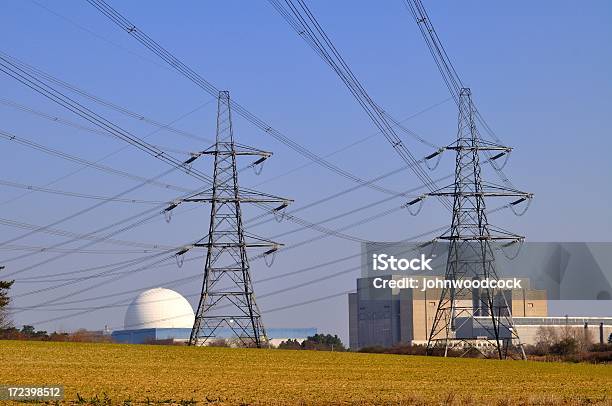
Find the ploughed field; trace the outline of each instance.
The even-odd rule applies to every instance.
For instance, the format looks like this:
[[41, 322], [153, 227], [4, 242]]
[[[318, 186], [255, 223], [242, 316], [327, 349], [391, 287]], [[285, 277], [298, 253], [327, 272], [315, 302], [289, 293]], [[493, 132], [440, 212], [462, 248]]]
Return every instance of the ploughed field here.
[[490, 404], [494, 405], [543, 404], [612, 404], [612, 365], [602, 365], [465, 359], [373, 354], [256, 349], [206, 348], [171, 346], [10, 341], [0, 341], [0, 384], [42, 385], [63, 384], [66, 390], [65, 403], [133, 404], [165, 402], [169, 403], [226, 404], [424, 404]]

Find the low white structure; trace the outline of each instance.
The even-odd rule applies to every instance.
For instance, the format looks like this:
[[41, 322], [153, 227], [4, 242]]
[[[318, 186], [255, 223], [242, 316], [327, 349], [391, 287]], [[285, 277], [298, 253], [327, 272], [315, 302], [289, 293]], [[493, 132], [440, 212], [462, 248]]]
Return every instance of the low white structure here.
[[[147, 290], [139, 294], [129, 305], [125, 314], [124, 329], [112, 332], [112, 337], [115, 342], [134, 344], [151, 343], [163, 341], [180, 342], [188, 342], [195, 318], [193, 309], [189, 302], [180, 294], [172, 290], [164, 288], [156, 288]], [[317, 333], [316, 328], [274, 328], [266, 331], [272, 345], [277, 345], [282, 341], [289, 339], [296, 339], [300, 342]], [[217, 338], [232, 338], [234, 334], [233, 330], [221, 328], [215, 331]]]
[[189, 302], [181, 295], [173, 290], [162, 288], [155, 288], [140, 293], [132, 302], [126, 311], [124, 323], [124, 329], [171, 328], [192, 328], [195, 317], [194, 312]]

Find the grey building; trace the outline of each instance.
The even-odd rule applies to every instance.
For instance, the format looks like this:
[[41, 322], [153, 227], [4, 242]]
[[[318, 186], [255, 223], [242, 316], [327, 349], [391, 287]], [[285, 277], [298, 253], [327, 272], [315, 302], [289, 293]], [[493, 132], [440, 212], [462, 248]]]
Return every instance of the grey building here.
[[[372, 278], [358, 278], [357, 283], [357, 293], [349, 293], [349, 345], [351, 349], [357, 349], [372, 346], [390, 347], [401, 342], [409, 342], [413, 340], [413, 335], [411, 319], [413, 314], [412, 303], [412, 289], [371, 289]], [[392, 276], [385, 276], [384, 279], [392, 279]]]

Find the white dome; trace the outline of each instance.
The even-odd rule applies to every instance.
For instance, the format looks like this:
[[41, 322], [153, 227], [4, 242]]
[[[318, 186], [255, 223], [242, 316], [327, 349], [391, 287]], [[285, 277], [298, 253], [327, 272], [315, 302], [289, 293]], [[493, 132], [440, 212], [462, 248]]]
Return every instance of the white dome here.
[[140, 293], [132, 302], [127, 309], [125, 316], [124, 325], [124, 329], [166, 328], [192, 328], [195, 317], [193, 309], [187, 300], [181, 295], [173, 290], [162, 288], [155, 288]]

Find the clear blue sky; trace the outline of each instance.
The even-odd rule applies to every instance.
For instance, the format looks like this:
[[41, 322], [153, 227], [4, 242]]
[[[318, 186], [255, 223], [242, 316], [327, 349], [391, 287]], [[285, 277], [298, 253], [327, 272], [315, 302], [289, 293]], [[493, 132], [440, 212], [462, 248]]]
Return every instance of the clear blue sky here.
[[[430, 15], [464, 82], [471, 87], [481, 111], [503, 141], [516, 148], [505, 171], [517, 186], [537, 195], [527, 215], [517, 218], [507, 211], [489, 220], [527, 236], [530, 241], [609, 241], [612, 228], [610, 174], [612, 96], [611, 3], [604, 0], [578, 3], [569, 1], [507, 2], [426, 2]], [[243, 2], [110, 2], [142, 29], [219, 88], [230, 90], [233, 98], [296, 141], [322, 156], [377, 131], [331, 70], [305, 44], [266, 1]], [[85, 2], [16, 1], [5, 1], [0, 19], [1, 51], [108, 100], [167, 124], [213, 99], [174, 72]], [[449, 97], [414, 22], [399, 0], [385, 2], [311, 1], [311, 8], [375, 100], [401, 120]], [[241, 183], [292, 198], [297, 208], [351, 186], [350, 182], [314, 164], [278, 178], [308, 161], [235, 115], [235, 135], [240, 142], [275, 152], [260, 176], [245, 172]], [[121, 141], [54, 123], [4, 104], [0, 104], [0, 130], [94, 161], [124, 146]], [[0, 181], [41, 186], [74, 170], [77, 166], [1, 139]], [[24, 191], [1, 186], [2, 218], [42, 226], [96, 203], [86, 200], [37, 192], [7, 203]], [[345, 232], [363, 239], [397, 240], [447, 224], [450, 217], [431, 200], [417, 218], [403, 211]], [[270, 327], [312, 326], [347, 337], [347, 300], [345, 296], [264, 315]], [[197, 239], [207, 231], [208, 207], [178, 213], [169, 225], [161, 218], [115, 238], [175, 246]], [[359, 243], [328, 237], [278, 256], [272, 268], [253, 263], [255, 281], [359, 252]], [[329, 159], [366, 180], [401, 166], [401, 162], [380, 134]], [[139, 256], [82, 252], [16, 275], [15, 296], [58, 283], [18, 281], [22, 278], [49, 275]], [[87, 290], [74, 299], [159, 284], [198, 273], [203, 265], [198, 259], [179, 269], [175, 266], [148, 270], [117, 282]], [[263, 311], [355, 288], [357, 271], [259, 300]], [[456, 113], [452, 102], [447, 102], [405, 123], [434, 144], [444, 145], [455, 137]], [[48, 187], [87, 194], [111, 195], [129, 188], [135, 182], [88, 169]], [[97, 210], [55, 227], [84, 234], [151, 206], [111, 202]], [[0, 98], [83, 124], [79, 119], [2, 74]], [[300, 216], [315, 222], [382, 199], [386, 196], [364, 189], [300, 212]], [[123, 306], [39, 326], [46, 329], [122, 327]], [[148, 178], [163, 172], [165, 165], [129, 147], [103, 163]], [[359, 265], [358, 259], [255, 285], [259, 296]], [[174, 125], [205, 138], [214, 137], [214, 101]], [[0, 262], [23, 253], [15, 248], [51, 246], [66, 237], [37, 234], [2, 247]], [[149, 136], [150, 142], [179, 150], [201, 150], [207, 146], [166, 130]], [[34, 305], [96, 284], [94, 280], [15, 299], [15, 307]], [[156, 128], [91, 103], [87, 105], [141, 137]], [[336, 229], [403, 203], [399, 198], [325, 224]], [[178, 193], [147, 186], [128, 196], [138, 200], [171, 200]], [[385, 179], [381, 184], [396, 190], [406, 190], [419, 185], [410, 171]], [[48, 319], [68, 312], [47, 308], [18, 314], [17, 324]], [[297, 228], [295, 224], [273, 222], [250, 230], [262, 236], [273, 236]], [[58, 254], [39, 253], [6, 265], [12, 272]], [[318, 235], [308, 230], [278, 238], [290, 245]], [[199, 186], [189, 177], [175, 173], [164, 180], [194, 189]], [[202, 281], [198, 278], [175, 288], [186, 296], [197, 292]], [[62, 309], [103, 305], [129, 296], [57, 307]], [[407, 137], [406, 142], [418, 158], [432, 150]], [[26, 230], [2, 226], [2, 242], [23, 234]], [[432, 176], [445, 176], [453, 169], [450, 154]], [[91, 250], [126, 249], [102, 243]], [[210, 172], [211, 161], [200, 161], [197, 168]], [[63, 247], [70, 250], [84, 243], [80, 241]], [[247, 218], [259, 213], [246, 210]]]

